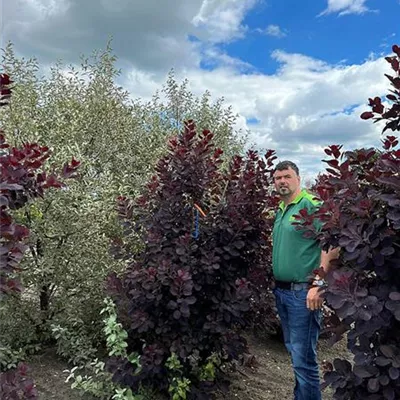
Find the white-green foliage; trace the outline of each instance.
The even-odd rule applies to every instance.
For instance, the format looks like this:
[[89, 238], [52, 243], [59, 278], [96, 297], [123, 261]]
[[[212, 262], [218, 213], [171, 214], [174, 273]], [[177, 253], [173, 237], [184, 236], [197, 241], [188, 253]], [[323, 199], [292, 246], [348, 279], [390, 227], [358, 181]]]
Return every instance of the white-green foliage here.
[[116, 390], [111, 379], [111, 375], [105, 369], [105, 362], [96, 359], [86, 365], [86, 367], [80, 366], [76, 366], [69, 370], [65, 370], [64, 372], [68, 373], [68, 377], [66, 378], [66, 382], [71, 384], [71, 388], [82, 394], [88, 394], [99, 399], [110, 399]]
[[[109, 254], [110, 243], [120, 236], [120, 226], [115, 214], [115, 199], [120, 195], [135, 196], [152, 173], [156, 161], [165, 150], [167, 138], [179, 131], [177, 127], [186, 117], [196, 120], [200, 129], [207, 128], [216, 133], [216, 141], [228, 156], [241, 150], [245, 140], [243, 135], [234, 131], [235, 117], [221, 99], [212, 104], [209, 92], [198, 99], [190, 93], [187, 82], [178, 85], [171, 72], [164, 89], [149, 102], [131, 99], [130, 94], [116, 84], [119, 74], [110, 47], [83, 60], [79, 67], [67, 67], [59, 63], [53, 65], [45, 75], [37, 61], [17, 58], [10, 44], [4, 51], [2, 66], [14, 81], [13, 97], [10, 108], [3, 107], [0, 113], [0, 126], [5, 130], [9, 143], [37, 142], [52, 149], [51, 163], [59, 166], [74, 157], [81, 162], [79, 178], [69, 181], [66, 190], [50, 190], [44, 199], [18, 211], [17, 218], [31, 229], [30, 248], [23, 261], [22, 282], [28, 290], [0, 310], [0, 319], [10, 321], [0, 328], [0, 336], [8, 338], [8, 344], [14, 347], [14, 326], [24, 324], [25, 331], [36, 332], [39, 340], [48, 339], [53, 323], [53, 334], [58, 335], [60, 352], [70, 358], [85, 358], [88, 351], [102, 340], [99, 312], [102, 306], [105, 276], [112, 270], [120, 271], [124, 261], [115, 259]], [[21, 321], [12, 321], [15, 308], [33, 310]], [[76, 343], [86, 343], [88, 347], [81, 356], [67, 353], [78, 350]], [[138, 244], [133, 240], [129, 251], [134, 251]], [[86, 335], [91, 339], [85, 341], [80, 335]], [[72, 331], [79, 326], [80, 330]]]
[[105, 314], [105, 319], [103, 320], [104, 326], [104, 331], [106, 339], [106, 344], [108, 351], [108, 356], [118, 356], [127, 357], [127, 353], [126, 350], [127, 346], [126, 339], [128, 338], [128, 334], [123, 328], [121, 323], [117, 321], [117, 315], [115, 305], [112, 300], [108, 296], [104, 300], [105, 305], [100, 314]]

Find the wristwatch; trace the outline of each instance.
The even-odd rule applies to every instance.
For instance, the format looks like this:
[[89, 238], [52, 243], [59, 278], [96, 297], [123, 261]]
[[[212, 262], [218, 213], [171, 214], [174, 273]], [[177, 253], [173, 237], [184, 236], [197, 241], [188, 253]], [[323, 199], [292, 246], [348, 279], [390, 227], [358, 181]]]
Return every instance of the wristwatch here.
[[320, 288], [324, 288], [328, 286], [327, 282], [323, 279], [319, 277], [316, 277], [312, 282], [312, 286], [315, 286]]

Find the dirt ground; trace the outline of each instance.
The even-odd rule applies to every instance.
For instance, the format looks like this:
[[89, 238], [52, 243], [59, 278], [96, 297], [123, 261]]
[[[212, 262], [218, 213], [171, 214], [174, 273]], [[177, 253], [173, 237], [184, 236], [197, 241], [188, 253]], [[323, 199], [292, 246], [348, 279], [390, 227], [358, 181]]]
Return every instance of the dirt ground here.
[[[256, 359], [256, 365], [243, 367], [231, 374], [232, 380], [231, 390], [226, 396], [220, 396], [220, 399], [251, 400], [292, 400], [293, 378], [288, 356], [281, 342], [252, 337], [248, 338], [251, 351]], [[58, 358], [54, 349], [49, 348], [41, 354], [33, 357], [29, 362], [31, 369], [31, 375], [35, 380], [41, 400], [75, 400], [83, 399], [78, 392], [71, 390], [69, 384], [64, 382], [68, 374], [63, 371], [71, 367]], [[327, 341], [321, 340], [319, 346], [319, 360], [332, 360], [336, 357], [348, 357], [344, 340], [331, 347]], [[333, 398], [327, 390], [322, 399], [327, 400]]]
[[[232, 383], [230, 392], [223, 399], [228, 400], [232, 399], [241, 400], [293, 400], [293, 395], [294, 379], [290, 363], [289, 357], [284, 346], [281, 342], [264, 339], [248, 337], [251, 352], [256, 358], [256, 367], [245, 367], [232, 374]], [[346, 346], [346, 342], [343, 340], [333, 346], [329, 345], [328, 340], [320, 340], [318, 353], [320, 362], [325, 361], [332, 361], [337, 357], [350, 359]], [[328, 388], [323, 394], [323, 400], [332, 399], [332, 391]]]
[[39, 395], [39, 399], [47, 400], [51, 400], [55, 399], [60, 400], [69, 400], [82, 399], [82, 398], [77, 391], [71, 389], [69, 383], [64, 383], [68, 375], [64, 370], [72, 368], [64, 361], [59, 359], [54, 348], [47, 348], [40, 354], [33, 356], [32, 359], [27, 361], [30, 369], [30, 376], [34, 379]]

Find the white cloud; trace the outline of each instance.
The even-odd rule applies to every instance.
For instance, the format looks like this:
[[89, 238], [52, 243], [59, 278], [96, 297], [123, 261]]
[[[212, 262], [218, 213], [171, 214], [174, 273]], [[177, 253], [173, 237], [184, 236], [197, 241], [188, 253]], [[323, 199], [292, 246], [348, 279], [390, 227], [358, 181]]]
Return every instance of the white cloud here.
[[203, 0], [203, 1], [198, 13], [193, 17], [192, 22], [195, 26], [199, 28], [198, 35], [214, 43], [224, 42], [243, 37], [247, 27], [242, 25], [242, 21], [247, 12], [256, 4], [258, 0]]
[[222, 66], [226, 67], [233, 68], [238, 71], [245, 72], [255, 72], [255, 67], [248, 63], [237, 58], [232, 57], [215, 46], [205, 45], [202, 54], [202, 59], [203, 65], [207, 65], [208, 68], [214, 68]]
[[270, 24], [264, 29], [257, 29], [258, 32], [269, 36], [280, 38], [282, 38], [287, 36], [287, 33], [278, 26], [279, 25]]
[[[358, 118], [361, 111], [365, 110], [368, 97], [385, 94], [388, 84], [382, 74], [390, 70], [385, 60], [370, 58], [359, 64], [348, 65], [344, 62], [335, 65], [301, 54], [295, 54], [277, 50], [271, 53], [272, 61], [277, 63], [277, 71], [271, 75], [258, 72], [253, 66], [226, 53], [218, 44], [233, 40], [246, 32], [243, 20], [246, 14], [259, 0], [173, 0], [164, 3], [157, 0], [130, 1], [126, 0], [62, 0], [4, 0], [5, 38], [13, 41], [19, 54], [38, 57], [43, 62], [53, 62], [61, 56], [66, 62], [74, 62], [80, 53], [89, 54], [94, 49], [103, 48], [110, 34], [114, 34], [113, 47], [123, 73], [119, 83], [131, 92], [133, 98], [149, 99], [165, 82], [167, 72], [173, 67], [178, 79], [188, 78], [191, 90], [199, 96], [207, 90], [216, 98], [222, 96], [239, 116], [237, 126], [243, 129], [252, 128], [251, 141], [260, 148], [275, 148], [280, 158], [291, 158], [299, 162], [304, 173], [310, 175], [321, 168], [320, 160], [324, 157], [323, 146], [333, 143], [342, 143], [349, 148], [379, 143], [379, 127]], [[339, 0], [327, 2], [329, 12], [362, 11], [365, 2]], [[201, 69], [206, 65], [212, 70]], [[249, 119], [258, 121], [248, 124]], [[188, 38], [194, 35], [199, 39]]]
[[348, 14], [362, 14], [370, 10], [368, 8], [366, 5], [367, 0], [328, 0], [328, 5], [325, 11], [324, 11], [319, 15], [322, 15], [334, 13], [338, 13], [340, 16]]
[[[323, 148], [330, 144], [344, 144], [347, 149], [365, 146], [379, 145], [381, 127], [360, 119], [361, 112], [368, 109], [366, 104], [368, 97], [385, 94], [388, 86], [383, 74], [388, 71], [388, 64], [382, 59], [368, 60], [361, 64], [351, 65], [333, 65], [299, 54], [291, 54], [276, 50], [272, 56], [281, 64], [276, 74], [269, 75], [253, 72], [244, 74], [233, 65], [223, 65], [211, 71], [195, 69], [182, 69], [175, 72], [178, 79], [188, 78], [190, 90], [199, 95], [208, 89], [214, 97], [223, 96], [239, 115], [238, 126], [245, 130], [251, 128], [250, 140], [259, 148], [271, 148], [276, 149], [280, 158], [289, 158], [299, 162], [304, 174], [310, 177], [324, 165], [319, 161], [325, 157]], [[153, 85], [148, 82], [151, 77], [146, 76], [141, 85], [150, 85], [149, 90], [162, 83], [165, 78], [158, 76]], [[123, 86], [131, 87], [133, 91], [138, 84], [127, 79]], [[245, 122], [250, 119], [256, 119], [257, 123], [249, 125]]]
[[[4, 46], [6, 40], [11, 40], [22, 54], [34, 53], [40, 60], [51, 61], [60, 58], [69, 61], [77, 61], [80, 54], [88, 54], [95, 49], [103, 48], [106, 42], [112, 37], [114, 50], [120, 58], [146, 70], [167, 70], [173, 67], [198, 67], [201, 60], [200, 53], [205, 47], [232, 41], [243, 36], [247, 29], [243, 22], [244, 16], [261, 0], [170, 0], [166, 1], [154, 0], [136, 1], [124, 0], [3, 0], [2, 13], [4, 24], [1, 44]], [[193, 40], [189, 40], [189, 36], [198, 38], [202, 45], [199, 50], [199, 43]], [[217, 53], [221, 62], [221, 54]]]

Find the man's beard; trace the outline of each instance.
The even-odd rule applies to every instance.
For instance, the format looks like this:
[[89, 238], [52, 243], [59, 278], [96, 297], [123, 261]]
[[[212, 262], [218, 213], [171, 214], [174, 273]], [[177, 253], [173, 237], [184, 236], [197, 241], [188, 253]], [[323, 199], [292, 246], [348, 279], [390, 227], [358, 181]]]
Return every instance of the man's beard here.
[[280, 187], [278, 188], [278, 192], [281, 196], [285, 197], [288, 196], [292, 194], [292, 191], [287, 187]]

